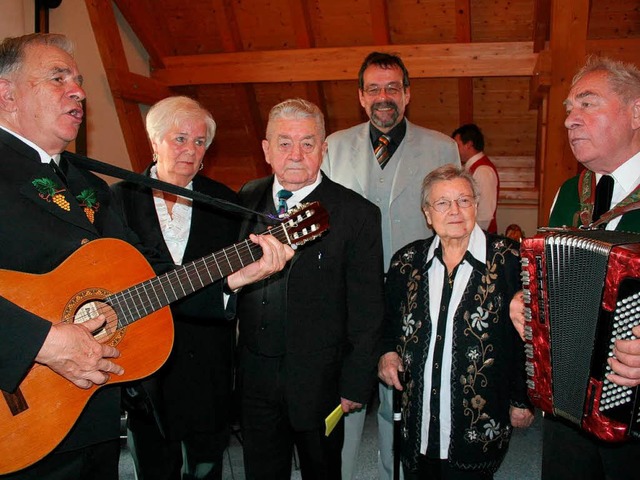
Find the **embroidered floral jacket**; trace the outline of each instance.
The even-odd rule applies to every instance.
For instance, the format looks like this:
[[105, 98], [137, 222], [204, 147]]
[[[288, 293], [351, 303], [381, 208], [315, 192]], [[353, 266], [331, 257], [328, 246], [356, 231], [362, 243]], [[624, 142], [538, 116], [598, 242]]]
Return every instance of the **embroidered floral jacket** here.
[[[486, 235], [486, 264], [482, 269], [480, 260], [473, 263], [473, 270], [454, 316], [451, 380], [451, 430], [448, 460], [455, 467], [467, 470], [497, 470], [506, 452], [512, 431], [509, 415], [510, 406], [529, 407], [526, 390], [523, 345], [509, 319], [509, 304], [512, 297], [520, 288], [519, 244], [509, 239], [494, 235]], [[398, 351], [405, 367], [405, 386], [402, 396], [402, 433], [401, 458], [406, 467], [414, 469], [420, 452], [425, 364], [432, 331], [429, 309], [429, 268], [436, 257], [427, 262], [429, 248], [436, 237], [411, 243], [396, 253], [391, 262], [386, 284], [386, 326], [384, 351]]]

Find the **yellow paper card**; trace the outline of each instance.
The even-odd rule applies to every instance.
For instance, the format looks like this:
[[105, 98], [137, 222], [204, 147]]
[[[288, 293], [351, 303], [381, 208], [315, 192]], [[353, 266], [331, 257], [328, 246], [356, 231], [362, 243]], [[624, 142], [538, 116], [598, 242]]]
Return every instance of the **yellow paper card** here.
[[329, 436], [343, 415], [343, 411], [341, 405], [339, 405], [325, 418], [325, 436]]

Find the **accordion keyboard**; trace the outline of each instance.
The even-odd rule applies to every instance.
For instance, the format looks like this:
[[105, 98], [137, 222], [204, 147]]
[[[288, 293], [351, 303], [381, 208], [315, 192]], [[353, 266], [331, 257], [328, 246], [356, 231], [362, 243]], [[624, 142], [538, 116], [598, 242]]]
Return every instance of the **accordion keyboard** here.
[[[632, 328], [639, 323], [640, 315], [640, 294], [636, 293], [631, 296], [618, 301], [615, 310], [608, 356], [613, 358], [613, 354], [616, 339], [635, 339], [631, 332]], [[616, 385], [604, 377], [602, 396], [600, 403], [600, 411], [605, 412], [615, 407], [631, 403], [633, 399], [634, 388]], [[606, 374], [614, 373], [607, 363], [605, 370]]]

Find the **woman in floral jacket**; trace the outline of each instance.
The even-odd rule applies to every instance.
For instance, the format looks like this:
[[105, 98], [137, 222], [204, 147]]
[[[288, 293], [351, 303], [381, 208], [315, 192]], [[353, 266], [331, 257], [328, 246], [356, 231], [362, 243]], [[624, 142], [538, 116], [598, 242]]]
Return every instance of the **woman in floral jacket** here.
[[474, 181], [468, 173], [451, 164], [431, 172], [423, 182], [422, 207], [428, 222], [436, 233], [434, 237], [409, 244], [394, 255], [387, 278], [385, 352], [379, 363], [379, 377], [402, 392], [401, 455], [406, 479], [491, 479], [506, 453], [513, 426], [526, 427], [533, 421], [526, 393], [523, 345], [509, 318], [509, 301], [520, 288], [519, 244], [507, 238], [485, 234], [476, 223], [478, 195]]

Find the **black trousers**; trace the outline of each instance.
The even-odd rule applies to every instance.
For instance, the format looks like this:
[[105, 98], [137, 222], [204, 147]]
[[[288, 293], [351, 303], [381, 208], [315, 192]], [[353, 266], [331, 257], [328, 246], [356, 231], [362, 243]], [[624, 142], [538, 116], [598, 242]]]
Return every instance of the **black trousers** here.
[[294, 444], [300, 461], [302, 480], [341, 480], [341, 452], [344, 434], [344, 425], [342, 420], [329, 436], [325, 436], [324, 421], [319, 422], [317, 428], [305, 431], [295, 430], [290, 424], [285, 393], [286, 374], [282, 357], [274, 358], [260, 356], [252, 353], [245, 348], [242, 353], [241, 364], [241, 418], [245, 472], [247, 480], [290, 480]]
[[128, 437], [138, 480], [222, 480], [222, 473], [223, 455], [229, 441], [229, 428], [217, 432], [190, 432], [181, 440], [167, 440], [160, 431], [153, 415], [142, 412], [129, 412]]
[[51, 454], [32, 466], [13, 474], [0, 477], [5, 480], [118, 480], [118, 471], [120, 447], [119, 438], [111, 441], [101, 443], [76, 450]]
[[447, 460], [435, 459], [431, 459], [421, 454], [418, 461], [418, 467], [417, 471], [408, 471], [405, 467], [404, 472], [405, 480], [493, 480], [493, 473], [488, 471], [468, 471], [455, 468], [451, 466]]
[[631, 441], [623, 443], [609, 443], [603, 442], [588, 434], [581, 431], [564, 420], [547, 415], [543, 421], [543, 443], [542, 480], [640, 480], [640, 441]]

